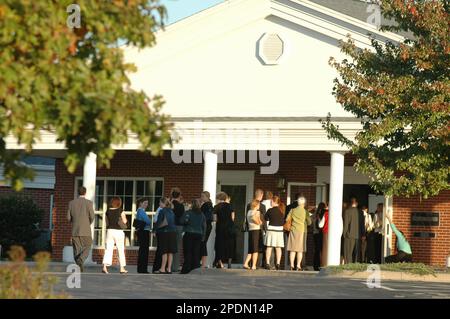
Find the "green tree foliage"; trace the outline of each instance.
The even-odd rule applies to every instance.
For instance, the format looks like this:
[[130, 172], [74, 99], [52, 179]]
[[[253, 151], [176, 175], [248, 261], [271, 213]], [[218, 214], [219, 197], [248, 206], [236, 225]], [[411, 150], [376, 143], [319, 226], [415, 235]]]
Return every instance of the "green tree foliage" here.
[[34, 201], [31, 198], [19, 196], [2, 196], [0, 199], [0, 244], [2, 247], [2, 253], [6, 252], [11, 245], [19, 245], [25, 247], [29, 253], [33, 250], [32, 241], [39, 236], [39, 229], [35, 226], [41, 222], [44, 211], [36, 205]]
[[[159, 4], [158, 0], [64, 1], [40, 0], [0, 0], [0, 164], [4, 165], [4, 174], [17, 190], [23, 186], [21, 179], [32, 176], [32, 172], [18, 161], [20, 154], [6, 150], [5, 138], [12, 134], [29, 153], [40, 136], [41, 130], [53, 132], [59, 142], [64, 143], [67, 150], [65, 161], [69, 171], [73, 172], [90, 151], [96, 153], [100, 162], [107, 166], [114, 154], [112, 146], [127, 142], [129, 134], [138, 137], [143, 151], [149, 151], [154, 155], [160, 154], [163, 145], [171, 143], [170, 134], [171, 125], [170, 119], [160, 112], [164, 102], [161, 96], [148, 97], [142, 92], [132, 91], [127, 73], [135, 71], [134, 65], [124, 62], [123, 52], [119, 44], [130, 45], [141, 48], [155, 45], [155, 30], [161, 27], [166, 14], [165, 8]], [[74, 11], [66, 12], [71, 3], [79, 4], [81, 27], [69, 27], [68, 21], [76, 23]]]
[[385, 18], [396, 21], [396, 26], [383, 26], [381, 30], [398, 32], [405, 31], [413, 35], [399, 43], [391, 43], [381, 44], [372, 38], [372, 50], [358, 48], [351, 38], [341, 43], [341, 50], [351, 58], [339, 62], [332, 58], [329, 63], [338, 71], [340, 78], [335, 80], [333, 92], [338, 103], [361, 120], [362, 128], [354, 140], [347, 139], [332, 122], [330, 116], [323, 124], [330, 138], [337, 140], [348, 146], [357, 157], [356, 169], [370, 177], [372, 185], [376, 190], [392, 195], [411, 195], [418, 194], [425, 198], [438, 194], [442, 190], [449, 189], [449, 127], [450, 113], [449, 102], [450, 92], [449, 71], [450, 37], [449, 2], [440, 0], [418, 1], [406, 0], [380, 0], [381, 11]]

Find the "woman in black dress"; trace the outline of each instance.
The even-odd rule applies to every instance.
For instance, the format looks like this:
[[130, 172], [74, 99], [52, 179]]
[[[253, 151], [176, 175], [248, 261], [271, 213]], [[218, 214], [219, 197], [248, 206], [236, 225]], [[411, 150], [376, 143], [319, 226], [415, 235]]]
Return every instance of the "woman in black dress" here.
[[219, 192], [216, 196], [217, 203], [213, 212], [216, 217], [216, 236], [215, 240], [216, 264], [216, 268], [224, 268], [223, 263], [224, 261], [228, 262], [228, 268], [231, 268], [231, 261], [234, 255], [235, 241], [235, 227], [234, 223], [235, 215], [231, 204], [226, 202], [228, 195], [223, 192]]

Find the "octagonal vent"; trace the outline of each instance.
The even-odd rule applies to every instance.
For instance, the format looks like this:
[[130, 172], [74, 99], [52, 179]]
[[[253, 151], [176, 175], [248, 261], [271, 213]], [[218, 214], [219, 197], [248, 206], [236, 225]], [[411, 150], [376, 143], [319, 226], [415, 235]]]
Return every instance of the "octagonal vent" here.
[[274, 33], [265, 33], [260, 39], [258, 45], [258, 54], [261, 59], [265, 64], [269, 65], [273, 65], [278, 64], [284, 52], [284, 48], [285, 44], [279, 35]]

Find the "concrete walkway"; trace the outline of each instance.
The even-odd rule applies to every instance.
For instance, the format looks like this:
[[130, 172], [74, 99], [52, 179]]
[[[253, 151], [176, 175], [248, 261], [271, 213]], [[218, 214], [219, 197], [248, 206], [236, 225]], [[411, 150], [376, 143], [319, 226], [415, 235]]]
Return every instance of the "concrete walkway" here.
[[[251, 271], [244, 270], [239, 268], [221, 270], [215, 269], [209, 269], [205, 270], [201, 269], [196, 270], [192, 273], [206, 275], [206, 274], [223, 273], [232, 274], [240, 276], [260, 277], [301, 276], [312, 276], [334, 278], [342, 278], [364, 280], [368, 278], [369, 274], [368, 272], [356, 272], [347, 270], [337, 273], [331, 273], [324, 269], [320, 271], [314, 271], [308, 270], [299, 272], [287, 271], [283, 270], [277, 271], [269, 271], [262, 269]], [[437, 273], [434, 275], [426, 275], [422, 276], [409, 273], [388, 271], [383, 270], [381, 273], [381, 280], [411, 281], [436, 282], [450, 283], [450, 273]], [[49, 273], [66, 273], [69, 265], [73, 265], [71, 263], [57, 262], [49, 262]], [[85, 265], [86, 273], [101, 273], [101, 265], [98, 264]], [[127, 267], [129, 274], [136, 274], [136, 266], [132, 265]], [[34, 267], [36, 263], [34, 262], [26, 262], [27, 266]], [[5, 265], [11, 263], [3, 261], [0, 265]], [[113, 273], [116, 267], [111, 267]], [[149, 270], [151, 270], [151, 266], [149, 266]]]

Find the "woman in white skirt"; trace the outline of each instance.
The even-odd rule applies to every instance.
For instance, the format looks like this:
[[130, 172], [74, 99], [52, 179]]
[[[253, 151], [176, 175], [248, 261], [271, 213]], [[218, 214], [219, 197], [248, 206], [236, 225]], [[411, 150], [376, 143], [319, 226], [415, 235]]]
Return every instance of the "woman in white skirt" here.
[[[304, 234], [307, 230], [307, 225], [311, 225], [311, 221], [309, 213], [305, 208], [306, 199], [303, 197], [298, 198], [298, 206], [290, 211], [286, 219], [287, 222], [291, 221], [291, 226], [289, 234], [287, 246], [287, 250], [289, 251], [290, 267], [291, 270], [302, 270], [301, 265], [303, 254], [305, 250], [304, 243], [305, 238]], [[297, 260], [297, 264], [295, 267], [294, 265], [295, 258]]]
[[123, 227], [127, 224], [127, 220], [122, 208], [122, 200], [118, 197], [113, 197], [110, 203], [110, 207], [106, 213], [106, 224], [107, 228], [106, 241], [106, 247], [103, 259], [103, 268], [102, 272], [107, 274], [108, 270], [107, 267], [112, 265], [113, 253], [114, 249], [114, 245], [116, 245], [119, 258], [120, 269], [120, 273], [124, 274], [128, 272], [125, 268], [126, 264], [124, 244], [125, 238]]
[[280, 269], [280, 265], [282, 253], [282, 248], [284, 248], [283, 226], [285, 221], [284, 220], [284, 213], [285, 209], [283, 204], [278, 196], [273, 196], [271, 205], [272, 207], [266, 212], [265, 219], [268, 223], [268, 225], [264, 243], [266, 247], [266, 263], [265, 268], [269, 270], [273, 269], [270, 264], [270, 260], [273, 248], [275, 248], [276, 260], [275, 269], [278, 270]]

